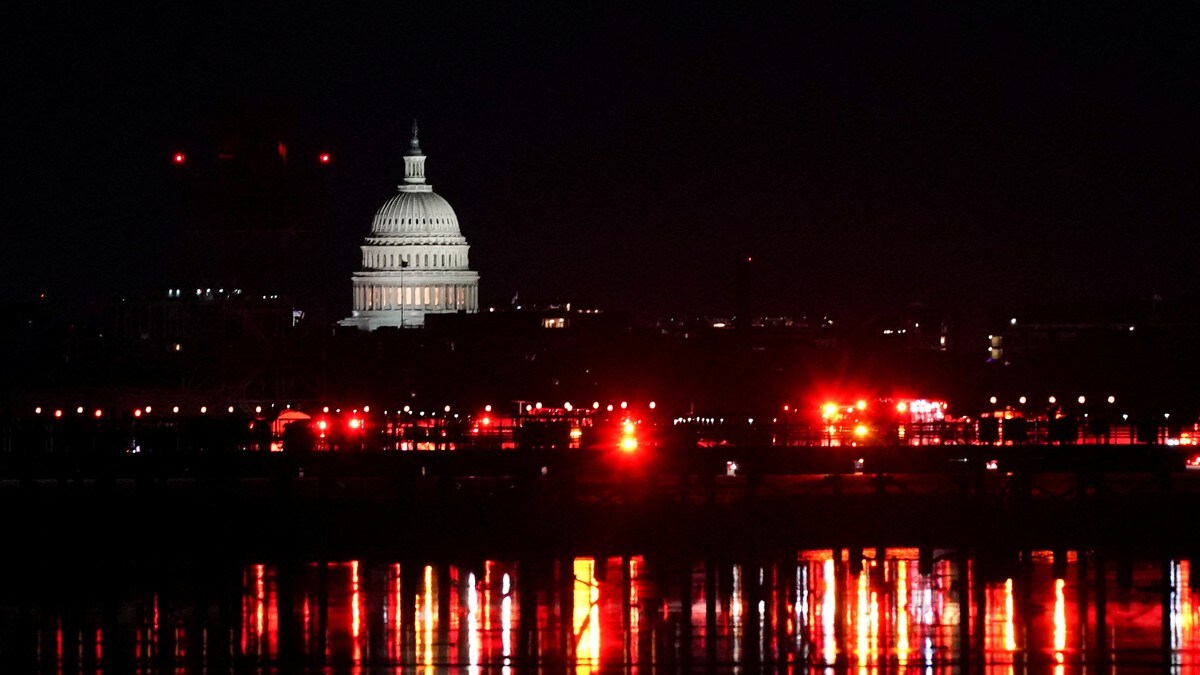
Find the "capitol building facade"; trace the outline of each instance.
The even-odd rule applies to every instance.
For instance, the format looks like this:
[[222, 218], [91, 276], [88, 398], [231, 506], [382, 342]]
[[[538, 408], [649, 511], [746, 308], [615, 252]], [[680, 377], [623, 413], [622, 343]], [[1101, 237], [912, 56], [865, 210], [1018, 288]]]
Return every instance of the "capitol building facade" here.
[[383, 327], [416, 328], [423, 326], [428, 313], [478, 313], [478, 274], [469, 268], [469, 245], [460, 232], [456, 214], [446, 200], [433, 192], [425, 177], [425, 155], [420, 148], [414, 121], [410, 146], [405, 157], [404, 183], [398, 187], [398, 193], [380, 207], [362, 247], [361, 269], [352, 275], [353, 296], [352, 315], [338, 323], [368, 331]]

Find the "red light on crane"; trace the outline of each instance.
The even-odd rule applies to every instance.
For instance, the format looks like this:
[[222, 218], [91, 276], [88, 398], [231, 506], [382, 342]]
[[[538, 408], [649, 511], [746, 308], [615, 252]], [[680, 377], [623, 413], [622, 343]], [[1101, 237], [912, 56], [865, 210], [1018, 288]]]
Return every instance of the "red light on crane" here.
[[172, 162], [177, 165], [183, 165], [186, 161], [186, 155], [182, 152], [175, 152], [172, 157]]
[[331, 161], [331, 155], [328, 153], [321, 153], [318, 157], [319, 162], [322, 164], [329, 164]]

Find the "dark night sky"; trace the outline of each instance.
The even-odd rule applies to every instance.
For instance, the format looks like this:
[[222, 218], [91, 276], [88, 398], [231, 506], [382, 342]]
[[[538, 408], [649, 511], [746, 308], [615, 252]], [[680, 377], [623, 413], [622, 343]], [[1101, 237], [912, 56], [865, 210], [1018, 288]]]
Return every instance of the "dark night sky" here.
[[5, 217], [2, 249], [6, 301], [45, 291], [91, 299], [156, 287], [169, 275], [168, 161], [172, 149], [198, 144], [223, 120], [274, 120], [288, 137], [318, 139], [334, 151], [334, 223], [345, 239], [345, 264], [328, 271], [331, 295], [349, 307], [349, 274], [373, 212], [395, 190], [410, 118], [420, 118], [431, 183], [457, 209], [487, 301], [558, 296], [607, 307], [718, 313], [730, 311], [736, 257], [753, 255], [761, 313], [866, 312], [896, 309], [911, 301], [956, 306], [1183, 296], [1200, 294], [1197, 194], [1199, 20], [1185, 4], [1131, 3], [1124, 7], [978, 7], [938, 10], [833, 3], [816, 10], [752, 11], [717, 3], [548, 4], [521, 9], [433, 2], [349, 11], [339, 4], [300, 13], [290, 6], [187, 9], [173, 3], [80, 9], [48, 2], [5, 21]]

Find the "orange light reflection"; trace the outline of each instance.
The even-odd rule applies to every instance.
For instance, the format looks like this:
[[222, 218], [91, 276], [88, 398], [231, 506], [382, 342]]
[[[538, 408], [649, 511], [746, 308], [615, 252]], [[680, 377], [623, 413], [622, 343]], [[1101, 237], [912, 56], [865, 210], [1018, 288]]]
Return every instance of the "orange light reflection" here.
[[595, 561], [591, 558], [576, 558], [573, 562], [573, 610], [572, 623], [575, 645], [575, 665], [577, 673], [592, 673], [600, 668], [600, 654], [599, 586], [595, 578]]
[[1013, 589], [1013, 580], [1010, 578], [1005, 580], [1005, 613], [1004, 636], [1004, 644], [1007, 651], [1012, 652], [1016, 650], [1015, 630], [1014, 625], [1015, 619]]
[[389, 657], [394, 661], [399, 661], [403, 654], [402, 645], [402, 614], [403, 600], [401, 584], [401, 570], [399, 562], [392, 565], [392, 587], [389, 595], [391, 607], [385, 607], [385, 611], [390, 612], [391, 639], [388, 643], [389, 647]]
[[433, 610], [436, 601], [433, 588], [433, 567], [427, 565], [424, 569], [424, 584], [423, 605], [421, 613], [424, 632], [423, 639], [424, 650], [422, 663], [424, 664], [426, 672], [433, 672], [433, 653], [432, 648], [435, 616]]
[[835, 623], [837, 618], [835, 565], [833, 559], [826, 559], [823, 564], [824, 569], [823, 588], [824, 592], [821, 611], [823, 659], [826, 665], [833, 665], [837, 657], [837, 649]]

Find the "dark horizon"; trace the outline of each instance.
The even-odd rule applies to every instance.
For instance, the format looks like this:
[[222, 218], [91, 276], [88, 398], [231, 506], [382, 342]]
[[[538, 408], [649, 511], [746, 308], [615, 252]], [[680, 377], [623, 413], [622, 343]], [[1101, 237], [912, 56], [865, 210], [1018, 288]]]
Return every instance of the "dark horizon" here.
[[630, 11], [536, 7], [523, 10], [418, 7], [328, 13], [190, 10], [178, 8], [27, 10], [12, 41], [16, 121], [6, 128], [13, 210], [3, 251], [10, 278], [4, 301], [50, 295], [92, 301], [157, 290], [172, 282], [177, 218], [171, 210], [172, 152], [203, 157], [233, 130], [310, 154], [327, 149], [333, 260], [317, 269], [333, 311], [349, 308], [349, 277], [374, 210], [393, 193], [412, 117], [420, 119], [430, 182], [459, 215], [486, 305], [506, 303], [513, 294], [653, 313], [733, 314], [737, 260], [754, 257], [754, 306], [760, 314], [822, 313], [869, 316], [918, 302], [957, 309], [1198, 297], [1195, 165], [1197, 95], [1190, 81], [1198, 50], [1184, 9], [1136, 7], [1078, 13], [1066, 8], [970, 8], [932, 13], [890, 7], [759, 12], [681, 6]]

